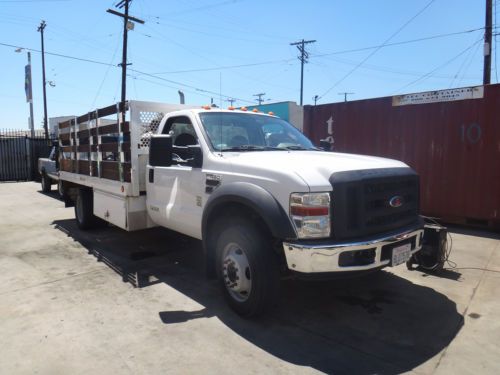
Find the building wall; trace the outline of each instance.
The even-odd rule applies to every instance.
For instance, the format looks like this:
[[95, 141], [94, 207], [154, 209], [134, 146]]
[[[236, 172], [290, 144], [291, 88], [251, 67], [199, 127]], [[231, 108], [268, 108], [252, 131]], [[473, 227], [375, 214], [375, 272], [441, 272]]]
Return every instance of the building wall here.
[[76, 116], [59, 116], [57, 117], [50, 117], [48, 127], [49, 125], [49, 134], [54, 135], [56, 138], [58, 134], [58, 126], [59, 122], [63, 122], [75, 117]]
[[278, 117], [282, 119], [291, 123], [295, 127], [301, 131], [303, 131], [303, 107], [299, 106], [294, 102], [281, 102], [275, 103], [263, 104], [259, 106], [252, 106], [246, 107], [250, 110], [256, 108], [265, 113], [272, 112]]
[[[442, 218], [451, 222], [500, 228], [500, 85], [491, 85], [478, 88], [476, 98], [460, 100], [460, 90], [448, 90], [402, 97], [389, 97], [304, 107], [304, 132], [317, 144], [320, 139], [329, 139], [335, 151], [379, 156], [402, 160], [416, 170], [420, 176], [421, 186], [421, 209], [424, 214]], [[410, 104], [420, 102], [424, 104]]]

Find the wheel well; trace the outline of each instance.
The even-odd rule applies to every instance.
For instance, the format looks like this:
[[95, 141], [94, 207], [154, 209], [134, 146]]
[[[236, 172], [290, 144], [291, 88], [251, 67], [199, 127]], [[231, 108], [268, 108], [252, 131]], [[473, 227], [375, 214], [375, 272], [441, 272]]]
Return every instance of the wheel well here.
[[221, 226], [228, 222], [231, 222], [231, 218], [238, 217], [244, 218], [250, 221], [270, 239], [273, 243], [278, 240], [273, 238], [270, 228], [266, 224], [260, 214], [250, 207], [242, 203], [236, 202], [227, 202], [216, 207], [211, 211], [207, 221], [207, 227], [205, 231], [206, 235], [204, 239], [205, 256], [206, 260], [207, 274], [210, 278], [214, 278], [216, 276], [215, 267], [215, 247], [216, 235], [219, 230], [218, 226]]

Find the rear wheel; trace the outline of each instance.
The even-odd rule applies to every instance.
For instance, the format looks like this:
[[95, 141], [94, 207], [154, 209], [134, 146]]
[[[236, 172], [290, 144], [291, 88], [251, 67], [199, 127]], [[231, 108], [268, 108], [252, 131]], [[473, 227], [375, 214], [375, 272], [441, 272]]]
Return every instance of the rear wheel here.
[[77, 224], [80, 229], [85, 230], [94, 228], [105, 225], [107, 223], [93, 214], [93, 192], [89, 189], [85, 189], [81, 188], [78, 192], [77, 198], [75, 204], [75, 216]]
[[277, 257], [270, 246], [271, 240], [251, 222], [236, 218], [223, 225], [218, 226], [221, 230], [216, 243], [216, 266], [220, 284], [225, 297], [231, 308], [240, 315], [247, 317], [259, 315], [271, 306], [277, 298], [279, 286], [279, 270]]
[[59, 179], [58, 182], [58, 193], [61, 199], [65, 198], [64, 197], [63, 181]]
[[49, 176], [47, 175], [45, 171], [43, 173], [42, 171], [41, 181], [42, 192], [47, 193], [51, 191], [51, 180]]

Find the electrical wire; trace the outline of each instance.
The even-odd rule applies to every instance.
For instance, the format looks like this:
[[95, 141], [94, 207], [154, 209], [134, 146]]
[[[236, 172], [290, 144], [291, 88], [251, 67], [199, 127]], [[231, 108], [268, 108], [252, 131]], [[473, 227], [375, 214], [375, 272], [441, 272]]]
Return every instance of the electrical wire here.
[[479, 43], [478, 43], [475, 49], [470, 57], [469, 62], [462, 73], [462, 75], [457, 83], [457, 86], [460, 86], [462, 81], [463, 81], [465, 76], [471, 65], [474, 60], [474, 58], [480, 48], [481, 44]]
[[[161, 77], [145, 72], [140, 71], [136, 69], [128, 68], [128, 70], [140, 74], [163, 81], [175, 84], [182, 87], [186, 87], [194, 89], [200, 92], [211, 93], [209, 94], [219, 95], [220, 93], [196, 87], [196, 86], [186, 84]], [[92, 63], [105, 66], [116, 66], [112, 64], [100, 61], [76, 57], [62, 54], [50, 52], [45, 52], [45, 54], [59, 57], [66, 58], [79, 61]], [[36, 49], [19, 46], [0, 42], [0, 45], [9, 47], [14, 48], [20, 48], [29, 51], [36, 52], [40, 53], [41, 51]], [[222, 97], [227, 98], [233, 98], [243, 102], [250, 103], [254, 103], [253, 101], [236, 97], [231, 95], [222, 94]]]
[[472, 60], [475, 54], [475, 52], [471, 49], [470, 51], [469, 49], [469, 54], [465, 56], [465, 57], [460, 65], [458, 70], [454, 76], [453, 76], [449, 86], [449, 90], [450, 89], [452, 88], [455, 81], [458, 77], [462, 71], [466, 64], [467, 66], [467, 70], [469, 65], [468, 66], [467, 61]]
[[378, 47], [373, 51], [364, 59], [357, 65], [341, 78], [332, 86], [321, 95], [320, 95], [318, 99], [322, 98], [351, 75], [369, 59], [405, 28], [408, 25], [428, 8], [433, 4], [435, 0], [431, 0], [418, 12], [407, 21], [390, 36]]
[[403, 86], [396, 91], [395, 94], [400, 92], [410, 86], [427, 78], [440, 69], [446, 66], [455, 60], [474, 47], [480, 42], [481, 42], [482, 38], [481, 38], [455, 56], [453, 57], [449, 60], [435, 68], [429, 72], [425, 74], [413, 81]]
[[383, 44], [379, 45], [364, 47], [353, 49], [336, 51], [327, 53], [315, 54], [310, 54], [311, 56], [316, 57], [323, 57], [335, 55], [340, 54], [345, 54], [355, 52], [360, 52], [374, 49], [409, 44], [414, 43], [441, 38], [458, 35], [470, 33], [481, 30], [484, 30], [484, 26], [479, 28], [471, 29], [463, 31], [450, 33], [440, 34], [424, 37], [397, 42]]
[[107, 68], [103, 78], [101, 82], [94, 98], [90, 107], [91, 108], [93, 108], [102, 88], [112, 66], [116, 66], [115, 65], [111, 63], [114, 61], [120, 42], [119, 44], [119, 39], [118, 42], [113, 53], [109, 66]]

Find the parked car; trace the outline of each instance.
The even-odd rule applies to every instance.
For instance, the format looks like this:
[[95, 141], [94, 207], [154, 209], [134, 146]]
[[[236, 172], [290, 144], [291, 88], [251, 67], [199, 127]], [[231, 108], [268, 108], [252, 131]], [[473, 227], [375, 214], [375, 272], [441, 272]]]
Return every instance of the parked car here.
[[62, 189], [62, 182], [59, 178], [59, 147], [56, 142], [52, 147], [48, 158], [38, 158], [38, 170], [41, 176], [41, 183], [42, 191], [46, 193], [51, 191], [52, 185], [57, 184], [60, 196], [63, 196]]

